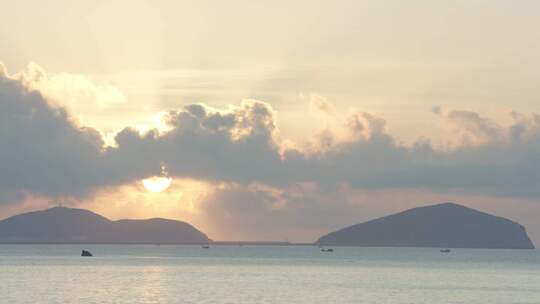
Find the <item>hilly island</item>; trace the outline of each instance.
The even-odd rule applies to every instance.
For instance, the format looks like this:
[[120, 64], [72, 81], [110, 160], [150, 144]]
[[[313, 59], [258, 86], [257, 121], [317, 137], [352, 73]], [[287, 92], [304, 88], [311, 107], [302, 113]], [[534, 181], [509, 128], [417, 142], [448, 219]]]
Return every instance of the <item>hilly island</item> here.
[[55, 207], [50, 209], [20, 214], [0, 221], [0, 243], [132, 243], [195, 244], [207, 243], [211, 241], [206, 235], [188, 223], [180, 221], [157, 218], [142, 220], [124, 220], [112, 221], [102, 216], [87, 210], [61, 207]]
[[[341, 229], [320, 237], [314, 244], [324, 246], [411, 247], [470, 248], [493, 248], [530, 249], [535, 248], [523, 226], [510, 220], [485, 213], [453, 203], [446, 203], [430, 206], [413, 208], [405, 211]], [[121, 220], [113, 221], [87, 210], [62, 207], [55, 207], [50, 209], [20, 214], [0, 221], [0, 243], [62, 243], [181, 244], [230, 244], [235, 242], [214, 242], [205, 234], [186, 222], [159, 218], [140, 220]], [[254, 244], [274, 244], [287, 245], [282, 243], [250, 242]]]
[[517, 249], [534, 249], [534, 245], [529, 238], [523, 226], [510, 220], [485, 213], [467, 207], [452, 203], [445, 203], [431, 206], [413, 208], [402, 212], [344, 228], [321, 237], [316, 243], [325, 246], [361, 246], [384, 247], [424, 247], [457, 248], [494, 248]]

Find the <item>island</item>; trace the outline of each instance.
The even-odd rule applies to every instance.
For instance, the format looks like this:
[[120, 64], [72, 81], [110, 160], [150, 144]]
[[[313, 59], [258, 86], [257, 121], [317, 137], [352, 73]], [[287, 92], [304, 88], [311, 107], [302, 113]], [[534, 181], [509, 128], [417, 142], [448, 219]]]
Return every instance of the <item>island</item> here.
[[427, 247], [450, 248], [481, 248], [534, 249], [534, 245], [529, 238], [523, 226], [508, 219], [492, 215], [460, 205], [453, 203], [445, 203], [434, 205], [414, 208], [398, 213], [341, 229], [323, 236], [315, 242], [321, 246], [359, 246], [382, 247]]
[[88, 210], [62, 207], [55, 207], [50, 209], [20, 214], [0, 221], [0, 243], [88, 243], [155, 244], [206, 244], [212, 241], [206, 235], [188, 223], [180, 221], [158, 218], [139, 220], [121, 220], [113, 221]]

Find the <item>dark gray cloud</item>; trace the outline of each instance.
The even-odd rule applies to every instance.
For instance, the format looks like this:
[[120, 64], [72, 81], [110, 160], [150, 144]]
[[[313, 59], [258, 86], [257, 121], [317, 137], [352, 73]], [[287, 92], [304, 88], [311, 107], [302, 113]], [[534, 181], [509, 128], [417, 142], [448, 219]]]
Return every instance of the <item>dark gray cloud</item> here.
[[425, 189], [432, 191], [520, 197], [540, 197], [540, 118], [537, 114], [527, 115], [512, 113], [514, 124], [504, 127], [474, 112], [460, 111], [446, 112], [438, 108], [433, 112], [455, 127], [461, 145], [447, 149], [437, 149], [427, 141], [419, 141], [411, 146], [402, 145], [385, 131], [385, 120], [367, 113], [356, 113], [343, 124], [348, 128], [348, 138], [338, 140], [329, 130], [320, 137], [322, 149], [283, 149], [279, 143], [274, 110], [268, 104], [257, 101], [245, 101], [226, 110], [219, 111], [203, 105], [189, 105], [180, 110], [171, 111], [163, 118], [170, 130], [162, 133], [155, 130], [142, 134], [129, 127], [116, 134], [116, 147], [106, 147], [99, 132], [91, 128], [77, 126], [63, 108], [53, 106], [38, 92], [28, 89], [23, 82], [9, 76], [2, 70], [0, 77], [0, 182], [4, 200], [17, 200], [23, 192], [54, 197], [71, 196], [78, 197], [88, 195], [98, 188], [127, 183], [160, 173], [163, 165], [172, 176], [247, 185], [257, 184], [280, 188], [286, 188], [298, 183], [310, 183], [331, 189], [345, 183], [356, 189], [379, 189], [402, 188]]
[[357, 188], [370, 189], [399, 188], [422, 188], [435, 191], [525, 197], [540, 197], [540, 151], [540, 120], [536, 114], [529, 116], [513, 114], [515, 121], [510, 127], [504, 127], [473, 112], [459, 111], [437, 114], [449, 123], [454, 125], [461, 144], [450, 149], [437, 149], [426, 140], [420, 141], [411, 146], [400, 145], [385, 129], [385, 121], [368, 113], [359, 113], [352, 116], [345, 124], [349, 128], [350, 140], [338, 141], [330, 133], [320, 137], [323, 149], [309, 152], [292, 149], [281, 151], [275, 137], [276, 129], [273, 111], [269, 105], [261, 102], [246, 102], [228, 112], [212, 112], [203, 106], [189, 106], [182, 110], [169, 113], [167, 121], [172, 130], [164, 135], [153, 137], [151, 141], [134, 133], [134, 146], [128, 146], [119, 141], [119, 152], [126, 149], [152, 151], [166, 164], [171, 175], [248, 184], [253, 182], [275, 186], [284, 187], [295, 183], [310, 182], [329, 187], [345, 183]]
[[[63, 196], [86, 196], [98, 187], [126, 182], [133, 178], [150, 173], [145, 171], [136, 165], [129, 165], [116, 160], [103, 150], [104, 142], [99, 132], [92, 128], [78, 127], [74, 124], [65, 109], [50, 105], [39, 92], [30, 90], [19, 81], [8, 77], [5, 72], [0, 74], [0, 194], [0, 201], [7, 202], [21, 199], [25, 192], [54, 197]], [[131, 167], [137, 167], [138, 172], [130, 172]]]

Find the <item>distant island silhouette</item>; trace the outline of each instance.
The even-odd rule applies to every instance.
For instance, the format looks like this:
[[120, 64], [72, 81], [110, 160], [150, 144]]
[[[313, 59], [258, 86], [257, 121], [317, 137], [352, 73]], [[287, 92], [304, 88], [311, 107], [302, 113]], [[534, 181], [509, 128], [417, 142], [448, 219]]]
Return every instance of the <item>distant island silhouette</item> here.
[[62, 207], [56, 207], [44, 210], [20, 214], [0, 221], [0, 243], [53, 243], [154, 244], [190, 244], [239, 245], [280, 245], [359, 246], [386, 247], [427, 247], [450, 248], [488, 248], [533, 249], [534, 245], [530, 240], [523, 226], [510, 220], [485, 213], [453, 203], [445, 203], [436, 205], [415, 208], [355, 225], [324, 235], [315, 242], [298, 244], [286, 242], [213, 241], [200, 231], [188, 223], [180, 221], [158, 218], [139, 220], [121, 220], [113, 221], [88, 210]]
[[8, 218], [0, 222], [0, 243], [116, 243], [181, 244], [204, 244], [212, 242], [205, 234], [186, 222], [159, 218], [140, 220], [124, 220], [112, 221], [102, 216], [87, 210], [62, 207], [56, 207], [45, 210], [26, 213]]
[[500, 217], [495, 216], [453, 203], [444, 203], [436, 205], [415, 208], [348, 227], [323, 236], [315, 243], [322, 246], [358, 246], [405, 247], [470, 248], [534, 249], [534, 245], [529, 238], [524, 227], [516, 222]]

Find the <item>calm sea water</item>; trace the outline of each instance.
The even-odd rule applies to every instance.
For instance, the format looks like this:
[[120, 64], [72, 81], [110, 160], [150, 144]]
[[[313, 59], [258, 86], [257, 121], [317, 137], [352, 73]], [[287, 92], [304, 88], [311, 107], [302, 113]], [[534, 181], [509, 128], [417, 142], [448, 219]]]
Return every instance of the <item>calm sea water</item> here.
[[[502, 303], [540, 303], [540, 250], [479, 250], [457, 249], [448, 254], [441, 254], [438, 249], [376, 248], [335, 248], [334, 253], [323, 253], [317, 247], [237, 246], [215, 246], [205, 250], [198, 246], [104, 245], [0, 245], [0, 303], [230, 303], [430, 303]], [[89, 249], [96, 256], [89, 258], [79, 257], [81, 249]]]

